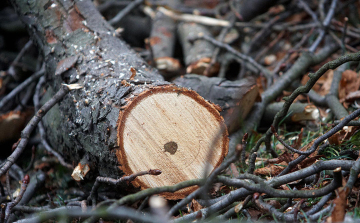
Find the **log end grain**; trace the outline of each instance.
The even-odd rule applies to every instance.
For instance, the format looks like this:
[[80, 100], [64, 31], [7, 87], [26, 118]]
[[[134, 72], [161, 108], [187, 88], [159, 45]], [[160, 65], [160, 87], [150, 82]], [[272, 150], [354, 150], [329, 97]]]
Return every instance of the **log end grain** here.
[[[156, 187], [173, 185], [187, 180], [203, 178], [205, 166], [210, 166], [209, 173], [222, 162], [228, 151], [228, 135], [224, 121], [216, 108], [210, 103], [205, 100], [195, 92], [184, 88], [170, 85], [166, 86], [150, 88], [132, 99], [125, 108], [120, 111], [118, 123], [118, 143], [119, 148], [116, 153], [118, 160], [121, 164], [120, 169], [127, 175], [150, 169], [160, 169], [163, 173], [158, 176], [147, 175], [136, 178], [133, 184], [143, 189]], [[163, 195], [169, 199], [181, 199], [196, 189], [196, 187], [182, 189], [175, 193], [168, 193]], [[212, 154], [209, 159], [209, 150]]]

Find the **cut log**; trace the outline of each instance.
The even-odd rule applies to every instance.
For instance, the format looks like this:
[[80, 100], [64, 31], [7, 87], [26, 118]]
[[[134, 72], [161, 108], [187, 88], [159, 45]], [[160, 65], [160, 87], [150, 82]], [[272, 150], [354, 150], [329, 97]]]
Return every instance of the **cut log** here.
[[[194, 23], [186, 23], [182, 22], [178, 24], [178, 32], [183, 51], [185, 64], [187, 65], [186, 73], [199, 74], [203, 74], [205, 70], [209, 67], [211, 60], [212, 55], [215, 48], [212, 44], [205, 40], [197, 40], [192, 43], [188, 41], [200, 34], [212, 36], [208, 28], [202, 25]], [[219, 63], [214, 63], [216, 64], [209, 69], [208, 75], [211, 76], [215, 75], [219, 70]]]
[[[173, 185], [189, 179], [194, 179], [201, 178], [205, 167], [207, 163], [211, 164], [211, 169], [219, 165], [227, 152], [228, 142], [226, 132], [221, 132], [222, 125], [224, 125], [223, 120], [216, 109], [193, 91], [172, 86], [154, 88], [144, 91], [128, 104], [120, 114], [118, 125], [118, 144], [120, 148], [117, 152], [118, 161], [122, 161], [121, 169], [127, 174], [135, 173], [143, 170], [155, 168], [162, 170], [161, 176], [143, 176], [136, 179], [135, 183], [143, 188], [154, 187], [166, 185]], [[183, 192], [187, 194], [195, 188], [189, 188], [168, 196], [168, 198], [179, 198]], [[211, 160], [207, 160], [212, 148], [216, 148], [211, 156]]]
[[[304, 124], [308, 121], [315, 121], [319, 119], [320, 115], [318, 108], [316, 106], [306, 103], [293, 103], [290, 107], [287, 116], [282, 121], [282, 122], [290, 124], [294, 124], [296, 123], [300, 124]], [[277, 113], [283, 108], [284, 102], [276, 102], [268, 105], [262, 118], [261, 123], [264, 124], [270, 125], [272, 122]]]
[[[223, 120], [215, 106], [205, 100], [194, 91], [179, 87], [164, 81], [162, 76], [155, 70], [151, 69], [140, 57], [116, 36], [114, 29], [107, 24], [90, 1], [77, 1], [61, 0], [57, 1], [39, 0], [30, 5], [22, 0], [12, 0], [13, 4], [37, 44], [43, 53], [46, 64], [46, 75], [47, 81], [46, 94], [41, 101], [45, 101], [54, 94], [64, 82], [68, 84], [77, 83], [84, 87], [79, 90], [73, 90], [57, 105], [47, 113], [43, 120], [49, 143], [71, 163], [77, 164], [81, 160], [81, 167], [88, 165], [92, 174], [88, 174], [85, 178], [100, 176], [117, 178], [123, 175], [151, 169], [160, 169], [163, 173], [158, 176], [143, 176], [136, 178], [134, 184], [143, 188], [170, 185], [186, 180], [202, 177], [203, 168], [208, 161], [212, 170], [218, 166], [227, 153], [228, 139], [226, 130], [222, 132], [216, 140], [213, 139], [225, 125]], [[196, 188], [188, 188], [166, 197], [175, 199], [183, 197]], [[206, 158], [211, 149], [214, 153], [210, 161]], [[80, 180], [84, 177], [80, 168], [77, 174]]]
[[173, 81], [175, 84], [195, 90], [199, 94], [206, 99], [220, 106], [222, 110], [221, 114], [225, 117], [226, 124], [228, 128], [229, 133], [233, 132], [239, 129], [241, 125], [253, 106], [255, 102], [261, 100], [258, 87], [254, 78], [245, 78], [241, 80], [233, 81], [229, 81], [222, 78], [201, 76], [201, 75], [190, 74], [178, 78]]
[[165, 77], [169, 77], [174, 76], [174, 73], [180, 69], [180, 63], [177, 59], [173, 58], [174, 54], [175, 41], [176, 37], [176, 28], [177, 24], [172, 18], [165, 16], [161, 11], [156, 11], [155, 17], [153, 20], [153, 24], [151, 33], [150, 37], [148, 41], [152, 49], [153, 54], [155, 63], [156, 63], [156, 67], [160, 70]]

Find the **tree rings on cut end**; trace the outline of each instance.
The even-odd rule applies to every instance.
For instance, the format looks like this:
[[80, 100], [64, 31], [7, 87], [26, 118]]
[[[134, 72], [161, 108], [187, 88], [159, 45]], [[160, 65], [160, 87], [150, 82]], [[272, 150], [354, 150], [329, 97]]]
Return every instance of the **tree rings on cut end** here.
[[[158, 176], [147, 175], [138, 177], [133, 182], [135, 186], [140, 186], [144, 189], [162, 186], [168, 186], [192, 179], [198, 179], [203, 177], [205, 167], [210, 167], [208, 174], [222, 162], [228, 151], [228, 135], [224, 121], [216, 108], [193, 91], [175, 86], [171, 86], [149, 88], [133, 98], [125, 108], [120, 111], [118, 123], [118, 144], [117, 157], [123, 171], [128, 175], [150, 169], [160, 169], [163, 173]], [[167, 193], [163, 195], [169, 199], [179, 199], [194, 191], [197, 187], [189, 187], [173, 193]]]

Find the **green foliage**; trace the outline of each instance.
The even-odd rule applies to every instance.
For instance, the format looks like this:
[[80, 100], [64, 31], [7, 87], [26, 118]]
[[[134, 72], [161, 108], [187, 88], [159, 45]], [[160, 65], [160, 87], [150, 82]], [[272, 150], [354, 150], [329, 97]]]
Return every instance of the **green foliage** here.
[[352, 145], [350, 146], [357, 148], [355, 149], [359, 149], [360, 145], [360, 131], [357, 132], [352, 136], [348, 142], [350, 142], [348, 143]]
[[352, 218], [360, 219], [360, 207], [355, 207], [352, 212], [348, 213], [354, 217]]
[[326, 156], [325, 157], [324, 160], [341, 159], [350, 159], [352, 158], [348, 156], [350, 155], [341, 155], [342, 150], [343, 151], [350, 150], [359, 150], [360, 146], [360, 131], [356, 133], [349, 139], [341, 143], [341, 145], [330, 145], [326, 147], [322, 152], [321, 150], [321, 154]]
[[308, 198], [307, 201], [307, 206], [311, 206], [317, 203], [321, 200], [321, 197], [318, 197], [314, 198]]

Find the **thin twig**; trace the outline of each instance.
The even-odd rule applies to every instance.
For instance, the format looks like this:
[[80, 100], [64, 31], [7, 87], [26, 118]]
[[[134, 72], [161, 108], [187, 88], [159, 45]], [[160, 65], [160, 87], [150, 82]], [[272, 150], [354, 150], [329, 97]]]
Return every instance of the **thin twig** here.
[[[235, 15], [231, 15], [230, 19], [230, 26], [228, 27], [224, 27], [218, 37], [218, 41], [223, 42], [226, 36], [226, 35], [232, 27], [233, 27], [236, 20], [236, 19]], [[214, 51], [210, 62], [207, 68], [205, 69], [204, 74], [206, 76], [208, 76], [210, 71], [210, 70], [216, 62], [217, 60], [217, 58], [220, 52], [220, 48], [218, 47], [216, 47]]]
[[330, 8], [327, 14], [325, 19], [322, 24], [323, 26], [323, 28], [321, 29], [319, 34], [317, 38], [314, 42], [309, 49], [309, 52], [315, 52], [316, 49], [325, 36], [327, 29], [330, 24], [330, 22], [335, 12], [337, 1], [338, 0], [333, 0]]
[[314, 214], [319, 211], [320, 211], [322, 207], [326, 204], [331, 197], [333, 193], [334, 192], [332, 192], [327, 195], [322, 197], [320, 201], [315, 205], [314, 204], [310, 210], [306, 212], [306, 216], [307, 214], [308, 216]]
[[271, 126], [271, 129], [274, 135], [278, 141], [288, 149], [293, 152], [296, 153], [303, 155], [309, 155], [309, 151], [305, 151], [305, 152], [298, 150], [294, 148], [289, 145], [284, 141], [280, 138], [276, 131], [274, 126]]
[[[36, 83], [31, 83], [28, 87], [28, 88], [24, 94], [24, 95], [20, 102], [19, 100], [19, 105], [13, 110], [15, 111], [20, 111], [25, 108], [26, 108], [26, 106], [32, 95], [32, 93], [35, 87]], [[18, 95], [19, 97], [19, 94]]]
[[345, 55], [346, 51], [346, 45], [345, 40], [347, 29], [348, 22], [348, 18], [346, 16], [344, 19], [344, 23], [343, 32], [341, 40], [342, 50], [342, 54]]
[[193, 41], [201, 39], [203, 39], [210, 42], [214, 45], [216, 46], [224, 49], [235, 55], [237, 57], [247, 62], [248, 62], [256, 68], [267, 77], [271, 76], [270, 75], [270, 72], [260, 64], [258, 63], [252, 58], [241, 53], [237, 51], [229, 45], [216, 40], [213, 38], [209, 36], [205, 35], [199, 35], [193, 39], [192, 39], [188, 41]]
[[326, 214], [328, 214], [333, 208], [333, 204], [331, 204], [326, 207], [327, 208], [322, 209], [318, 212], [312, 215], [311, 215], [307, 217], [311, 220], [309, 221], [318, 221], [319, 219], [320, 218], [324, 216], [326, 216]]
[[307, 3], [303, 0], [299, 0], [298, 3], [298, 5], [304, 9], [312, 18], [314, 21], [320, 24], [321, 24], [315, 12], [312, 11], [312, 10]]
[[16, 80], [20, 79], [19, 78], [16, 73], [15, 68], [14, 68], [19, 61], [23, 56], [26, 51], [32, 46], [32, 42], [30, 39], [21, 50], [11, 64], [8, 69], [6, 73], [10, 75]]
[[[287, 183], [295, 181], [320, 172], [324, 170], [328, 170], [338, 168], [336, 167], [341, 167], [342, 170], [350, 170], [355, 162], [347, 160], [332, 160], [328, 161], [319, 161], [309, 167], [288, 174], [284, 176], [277, 177], [267, 181], [266, 182], [268, 185], [275, 188]], [[210, 206], [199, 211], [194, 212], [176, 219], [172, 222], [178, 222], [194, 220], [200, 211], [204, 219], [211, 214], [218, 211], [223, 209], [242, 198], [254, 193], [254, 191], [250, 191], [242, 187], [234, 191], [231, 191], [229, 194], [225, 195], [219, 199], [216, 199], [216, 203], [214, 203]], [[264, 180], [259, 177], [249, 174], [243, 174], [243, 177], [254, 180], [259, 182]], [[234, 180], [232, 179], [228, 179], [225, 177], [217, 177], [227, 180]], [[291, 220], [293, 217], [291, 214]]]
[[30, 77], [23, 82], [15, 88], [8, 94], [0, 100], [0, 110], [3, 110], [3, 107], [14, 97], [20, 92], [24, 89], [29, 86], [30, 83], [36, 80], [42, 76], [45, 72], [45, 70], [44, 65], [40, 70], [36, 72]]
[[152, 215], [148, 214], [138, 214], [134, 209], [126, 207], [119, 207], [112, 210], [88, 210], [84, 212], [82, 211], [81, 207], [75, 207], [62, 207], [55, 209], [47, 211], [42, 212], [34, 217], [30, 218], [26, 218], [16, 222], [19, 223], [38, 223], [46, 221], [54, 218], [58, 218], [66, 216], [72, 218], [81, 218], [85, 219], [90, 217], [112, 219], [112, 218], [126, 220], [130, 219], [134, 221], [143, 222], [157, 222], [158, 219]]
[[16, 206], [11, 210], [15, 211], [19, 211], [27, 213], [38, 212], [46, 211], [50, 210], [49, 206], [36, 207], [24, 206], [18, 205]]
[[26, 146], [29, 139], [31, 133], [35, 128], [44, 115], [58, 102], [71, 90], [68, 86], [61, 86], [60, 90], [47, 102], [41, 107], [41, 108], [29, 122], [22, 132], [20, 141], [17, 146], [13, 153], [7, 158], [0, 170], [0, 176], [4, 174], [14, 163], [22, 153]]
[[[62, 156], [57, 152], [51, 148], [46, 139], [46, 136], [45, 129], [41, 120], [40, 120], [38, 124], [38, 128], [41, 138], [41, 142], [47, 151], [53, 155], [59, 160], [60, 164], [69, 169], [73, 169], [73, 165], [66, 163]], [[45, 82], [45, 76], [41, 77], [37, 85], [36, 86], [35, 95], [34, 93], [33, 101], [35, 109], [35, 111], [38, 111], [40, 108], [40, 103], [39, 96], [40, 98], [40, 93], [42, 86]]]
[[279, 72], [279, 71], [283, 65], [284, 62], [289, 58], [292, 53], [296, 51], [302, 46], [303, 46], [308, 39], [311, 35], [312, 34], [314, 29], [311, 29], [307, 34], [302, 37], [302, 38], [292, 49], [288, 50], [286, 55], [278, 62], [276, 66], [272, 72], [273, 75]]
[[253, 174], [253, 173], [255, 169], [255, 163], [257, 155], [257, 152], [255, 152], [251, 154], [249, 158], [249, 166], [247, 172], [247, 173], [252, 174]]
[[30, 179], [29, 175], [25, 175], [25, 176], [22, 181], [21, 189], [18, 196], [16, 198], [13, 202], [8, 203], [5, 212], [5, 217], [4, 222], [7, 222], [9, 218], [13, 207], [15, 206], [21, 201], [22, 197], [23, 196], [30, 181]]
[[[319, 137], [315, 140], [313, 144], [308, 150], [309, 154], [313, 153], [322, 142], [327, 139], [334, 134], [342, 129], [346, 124], [360, 115], [360, 109], [358, 109], [351, 114], [347, 116], [337, 125], [323, 135]], [[277, 176], [279, 176], [283, 175], [287, 173], [299, 163], [304, 160], [307, 156], [308, 155], [301, 155], [296, 159], [290, 162], [289, 163], [287, 167]]]
[[112, 19], [108, 21], [109, 23], [109, 24], [113, 25], [119, 22], [130, 12], [135, 8], [144, 2], [144, 0], [136, 0], [130, 3], [121, 11], [114, 17]]
[[9, 171], [7, 171], [6, 174], [6, 186], [7, 192], [12, 202], [13, 200], [14, 202], [14, 200], [11, 190], [10, 186], [10, 182]]
[[99, 176], [97, 177], [95, 182], [90, 193], [90, 196], [88, 197], [88, 201], [91, 200], [94, 207], [96, 206], [97, 192], [98, 189], [100, 185], [100, 183], [105, 183], [115, 185], [115, 186], [122, 182], [129, 181], [133, 181], [136, 177], [146, 175], [159, 175], [162, 173], [161, 170], [155, 169], [151, 169], [147, 171], [143, 171], [133, 174], [129, 176], [125, 176], [118, 179], [115, 179], [107, 177], [103, 177]]
[[171, 19], [187, 22], [193, 22], [205, 25], [212, 26], [221, 26], [226, 27], [230, 26], [230, 22], [226, 20], [217, 19], [209, 17], [196, 15], [190, 14], [178, 14], [171, 10], [169, 10], [163, 7], [159, 7], [158, 10], [163, 13], [167, 16], [173, 18]]
[[35, 158], [36, 147], [34, 145], [32, 148], [32, 152], [31, 159], [29, 165], [25, 168], [24, 172], [27, 172], [32, 168]]
[[[308, 93], [315, 84], [320, 77], [327, 71], [331, 69], [335, 69], [339, 66], [347, 62], [352, 61], [360, 61], [360, 52], [356, 53], [350, 54], [340, 57], [323, 65], [316, 73], [309, 73], [310, 80], [304, 86], [298, 87], [290, 96], [282, 98], [286, 101], [285, 102], [282, 110], [278, 112], [273, 121], [272, 125], [273, 125], [276, 129], [281, 119], [287, 114], [291, 105], [294, 101], [296, 97], [302, 94]], [[289, 80], [292, 80], [293, 75], [297, 76], [293, 72], [303, 71], [304, 65], [308, 66], [315, 61], [314, 55], [310, 54], [303, 53], [303, 54], [290, 70], [278, 80], [272, 87], [265, 91], [262, 95], [262, 102], [259, 106], [258, 111], [255, 111], [252, 117], [248, 117], [251, 121], [257, 123], [255, 119], [258, 115], [263, 114], [264, 110], [264, 106], [274, 99], [275, 95], [279, 95], [282, 90], [286, 86], [290, 84]], [[266, 142], [270, 143], [272, 134], [271, 128], [269, 128], [266, 133], [263, 137], [259, 139], [255, 146], [251, 151], [251, 153], [256, 152], [260, 146], [262, 142]], [[297, 160], [296, 163], [297, 164], [302, 161], [306, 156], [301, 155]], [[238, 141], [238, 138], [232, 138], [235, 140], [230, 140], [230, 146]], [[293, 168], [293, 166], [288, 166], [283, 172], [283, 174]], [[234, 137], [241, 133], [241, 132], [234, 134]], [[301, 157], [301, 160], [298, 159]]]
[[[224, 177], [218, 177], [219, 181], [229, 186], [243, 187], [251, 191], [255, 191], [259, 193], [265, 193], [270, 196], [274, 197], [291, 198], [312, 198], [316, 197], [323, 196], [333, 191], [337, 188], [341, 186], [342, 182], [341, 168], [336, 168], [334, 171], [334, 178], [332, 182], [326, 186], [318, 189], [312, 190], [301, 190], [297, 191], [281, 190], [275, 189], [270, 186], [263, 180], [259, 177], [249, 174], [243, 174], [238, 177], [238, 179], [232, 179]], [[256, 182], [258, 184], [254, 184], [244, 180], [238, 180], [241, 179], [250, 179]]]

